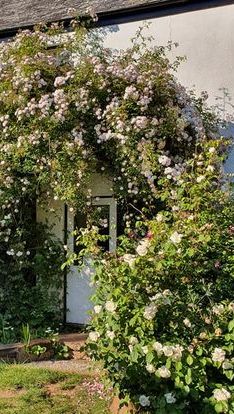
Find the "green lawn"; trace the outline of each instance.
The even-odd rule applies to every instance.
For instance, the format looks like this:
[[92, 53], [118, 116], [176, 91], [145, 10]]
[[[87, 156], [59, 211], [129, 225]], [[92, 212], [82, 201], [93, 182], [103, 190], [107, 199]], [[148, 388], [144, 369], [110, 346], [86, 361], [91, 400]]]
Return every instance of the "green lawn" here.
[[24, 365], [16, 365], [0, 364], [0, 413], [3, 414], [109, 414], [108, 408], [109, 402], [107, 397], [100, 398], [91, 385], [92, 390], [84, 383], [94, 381], [94, 379], [85, 377], [78, 374], [64, 373], [51, 370], [31, 367]]

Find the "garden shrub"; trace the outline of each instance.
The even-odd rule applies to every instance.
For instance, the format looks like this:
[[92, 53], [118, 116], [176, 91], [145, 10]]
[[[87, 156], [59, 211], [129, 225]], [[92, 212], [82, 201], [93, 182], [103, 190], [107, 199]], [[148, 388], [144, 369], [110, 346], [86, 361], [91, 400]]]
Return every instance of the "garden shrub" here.
[[[122, 398], [128, 396], [145, 411], [155, 413], [194, 413], [233, 412], [233, 365], [234, 313], [233, 282], [234, 269], [233, 252], [233, 214], [224, 194], [213, 189], [209, 178], [197, 183], [198, 174], [191, 172], [183, 175], [176, 200], [176, 211], [162, 210], [154, 219], [147, 222], [148, 229], [143, 238], [139, 240], [138, 231], [143, 223], [137, 222], [136, 232], [131, 231], [131, 239], [127, 236], [123, 237], [115, 255], [106, 255], [96, 261], [96, 271], [95, 278], [97, 289], [94, 299], [95, 304], [89, 337], [88, 351], [96, 359], [101, 359]], [[207, 159], [203, 148], [203, 161], [207, 168], [214, 159], [214, 153], [208, 151]], [[210, 191], [203, 193], [205, 186]], [[191, 205], [196, 202], [196, 209]]]
[[[24, 214], [25, 209], [31, 209], [35, 202], [45, 205], [50, 197], [66, 202], [72, 212], [86, 212], [88, 228], [78, 231], [78, 241], [82, 246], [78, 259], [87, 254], [92, 254], [95, 269], [94, 282], [97, 289], [93, 299], [95, 304], [89, 337], [88, 350], [93, 357], [102, 360], [112, 382], [121, 397], [131, 399], [143, 412], [158, 413], [193, 413], [234, 412], [233, 387], [233, 232], [233, 200], [221, 167], [230, 144], [218, 134], [219, 122], [207, 107], [205, 94], [197, 98], [182, 87], [176, 79], [176, 70], [181, 58], [171, 64], [166, 55], [173, 46], [161, 47], [155, 46], [143, 36], [141, 28], [127, 51], [113, 51], [104, 48], [101, 41], [102, 33], [86, 29], [73, 21], [73, 31], [65, 32], [59, 25], [37, 28], [33, 31], [21, 31], [13, 41], [0, 46], [0, 139], [1, 263], [8, 284], [13, 278], [6, 266], [14, 266], [14, 275], [33, 284], [49, 270], [48, 282], [53, 285], [57, 270], [59, 280], [59, 246], [54, 239], [49, 239], [53, 245], [47, 254], [41, 252], [39, 263], [27, 259], [27, 252], [36, 257], [40, 249], [31, 237], [32, 214]], [[99, 222], [92, 217], [92, 194], [89, 183], [91, 175], [96, 172], [112, 177], [113, 190], [118, 203], [123, 230], [115, 253], [104, 253], [99, 245]], [[78, 257], [68, 252], [68, 264]], [[11, 286], [8, 294], [15, 298], [15, 294]]]

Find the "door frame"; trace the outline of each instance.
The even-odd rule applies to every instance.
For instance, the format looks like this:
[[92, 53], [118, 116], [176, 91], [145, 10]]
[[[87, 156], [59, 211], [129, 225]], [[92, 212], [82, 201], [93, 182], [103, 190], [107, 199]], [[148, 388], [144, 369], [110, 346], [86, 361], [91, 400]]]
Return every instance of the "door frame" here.
[[[99, 206], [110, 205], [109, 218], [109, 233], [110, 237], [109, 246], [109, 251], [113, 253], [116, 249], [117, 239], [117, 201], [113, 195], [104, 195], [100, 196], [96, 195], [97, 196], [92, 197], [92, 205]], [[72, 234], [74, 227], [74, 214], [66, 204], [64, 207], [64, 243], [70, 251], [74, 252], [74, 235]], [[67, 322], [68, 316], [68, 284], [69, 270], [66, 269], [64, 276], [64, 325], [77, 326], [84, 326], [83, 324], [71, 322]]]

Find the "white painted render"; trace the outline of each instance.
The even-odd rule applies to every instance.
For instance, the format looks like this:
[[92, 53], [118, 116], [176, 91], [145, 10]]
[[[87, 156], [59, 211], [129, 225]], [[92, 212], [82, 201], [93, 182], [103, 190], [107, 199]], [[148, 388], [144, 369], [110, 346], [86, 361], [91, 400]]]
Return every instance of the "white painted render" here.
[[[228, 119], [228, 115], [232, 114], [232, 123], [234, 120], [234, 99], [234, 5], [227, 5], [222, 7], [212, 8], [179, 14], [171, 16], [156, 18], [149, 20], [150, 24], [150, 28], [145, 33], [154, 37], [157, 45], [166, 45], [168, 41], [176, 42], [180, 45], [172, 51], [169, 56], [172, 60], [177, 56], [186, 56], [187, 61], [182, 63], [178, 71], [178, 79], [182, 84], [190, 89], [194, 88], [199, 95], [202, 91], [207, 91], [209, 95], [208, 105], [219, 105], [222, 109], [222, 113], [224, 118]], [[109, 33], [104, 43], [108, 47], [119, 49], [124, 49], [131, 45], [131, 39], [142, 24], [142, 22], [123, 23], [114, 28], [115, 30]], [[226, 165], [227, 172], [234, 172], [234, 151], [232, 151]], [[227, 90], [231, 100], [224, 99], [223, 88]], [[234, 137], [234, 126], [230, 129]], [[216, 100], [217, 97], [221, 99]]]
[[[157, 18], [150, 20], [150, 27], [148, 33], [154, 37], [157, 44], [162, 45], [166, 45], [168, 41], [178, 42], [180, 46], [171, 53], [171, 58], [178, 56], [187, 56], [187, 62], [182, 64], [178, 72], [178, 78], [184, 85], [190, 88], [195, 85], [198, 92], [205, 90], [210, 94], [210, 103], [214, 105], [216, 96], [220, 96], [219, 88], [228, 88], [234, 100], [234, 5], [215, 8], [184, 13], [171, 16]], [[135, 34], [138, 27], [142, 25], [142, 22], [132, 22], [118, 25], [117, 31], [109, 33], [104, 44], [110, 47], [119, 49], [128, 47], [131, 43], [131, 39]]]

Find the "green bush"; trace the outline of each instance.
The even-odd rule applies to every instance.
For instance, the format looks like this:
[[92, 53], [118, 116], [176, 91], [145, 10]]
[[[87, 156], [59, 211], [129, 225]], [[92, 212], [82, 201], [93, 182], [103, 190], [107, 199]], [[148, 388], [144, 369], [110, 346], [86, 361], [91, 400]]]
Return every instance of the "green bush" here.
[[[139, 241], [123, 237], [115, 256], [107, 256], [97, 261], [95, 279], [98, 288], [94, 298], [95, 303], [89, 339], [88, 350], [94, 358], [103, 360], [110, 377], [122, 397], [129, 396], [132, 401], [151, 413], [193, 413], [234, 412], [233, 377], [234, 310], [233, 285], [234, 268], [233, 251], [233, 232], [231, 208], [219, 199], [208, 207], [210, 201], [214, 202], [213, 193], [207, 193], [206, 204], [195, 212], [187, 206], [185, 211], [180, 204], [185, 201], [184, 197], [177, 205], [181, 208], [174, 214], [164, 210], [148, 223], [148, 233]], [[192, 193], [198, 185], [192, 183], [192, 176], [190, 186], [186, 192]], [[201, 188], [197, 188], [197, 202], [201, 192]]]

